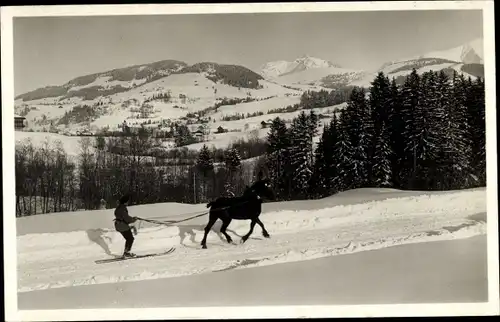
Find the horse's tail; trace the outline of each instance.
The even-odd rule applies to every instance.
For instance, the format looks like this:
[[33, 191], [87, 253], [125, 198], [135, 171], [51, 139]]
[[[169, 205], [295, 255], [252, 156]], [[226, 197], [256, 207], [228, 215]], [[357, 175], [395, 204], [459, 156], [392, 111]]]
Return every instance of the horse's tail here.
[[211, 202], [210, 202], [205, 206], [208, 208], [210, 208], [212, 206], [213, 202], [212, 200]]

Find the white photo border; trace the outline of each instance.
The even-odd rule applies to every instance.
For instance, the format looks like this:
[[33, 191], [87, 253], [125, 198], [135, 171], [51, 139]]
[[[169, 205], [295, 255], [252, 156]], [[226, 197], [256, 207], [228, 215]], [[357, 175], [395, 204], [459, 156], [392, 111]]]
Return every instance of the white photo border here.
[[[495, 68], [494, 1], [404, 1], [370, 2], [293, 3], [263, 3], [187, 4], [96, 5], [44, 6], [1, 7], [1, 46], [2, 88], [2, 139], [4, 248], [5, 312], [6, 320], [31, 321], [113, 320], [204, 318], [259, 318], [342, 317], [383, 317], [406, 316], [499, 315], [498, 236], [497, 163], [496, 148], [496, 89]], [[488, 303], [475, 303], [380, 305], [291, 306], [239, 307], [178, 308], [122, 309], [48, 310], [18, 310], [17, 299], [17, 262], [16, 243], [15, 194], [14, 152], [15, 152], [13, 116], [14, 89], [13, 50], [13, 17], [55, 16], [101, 16], [124, 15], [153, 15], [286, 12], [357, 11], [445, 10], [475, 10], [483, 10], [484, 67], [485, 71], [487, 151], [487, 227], [488, 281]]]

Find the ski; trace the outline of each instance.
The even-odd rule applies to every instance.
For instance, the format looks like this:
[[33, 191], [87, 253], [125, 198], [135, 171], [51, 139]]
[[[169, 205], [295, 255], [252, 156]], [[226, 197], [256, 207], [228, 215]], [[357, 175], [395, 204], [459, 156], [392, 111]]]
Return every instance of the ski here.
[[97, 264], [114, 262], [123, 261], [134, 259], [150, 257], [160, 256], [169, 254], [175, 251], [176, 247], [172, 247], [166, 251], [157, 253], [153, 253], [141, 255], [137, 255], [133, 257], [125, 257], [119, 256], [121, 257], [112, 258], [97, 260], [94, 262]]

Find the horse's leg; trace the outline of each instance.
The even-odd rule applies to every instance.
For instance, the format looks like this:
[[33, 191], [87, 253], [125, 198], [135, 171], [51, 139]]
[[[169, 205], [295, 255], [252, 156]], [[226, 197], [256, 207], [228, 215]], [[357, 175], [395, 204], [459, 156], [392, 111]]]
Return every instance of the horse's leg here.
[[226, 230], [229, 225], [231, 222], [231, 218], [224, 218], [223, 221], [222, 228], [221, 226], [220, 232], [223, 233], [226, 238], [228, 243], [232, 243], [232, 238], [227, 234]]
[[204, 236], [201, 242], [202, 248], [205, 249], [207, 248], [206, 243], [207, 236], [210, 231], [212, 227], [218, 219], [217, 216], [210, 213], [209, 221], [207, 225], [204, 230]]
[[264, 224], [259, 220], [261, 219], [257, 218], [256, 221], [262, 229], [263, 236], [266, 238], [269, 238], [270, 236], [266, 229], [265, 230]]
[[246, 241], [250, 236], [253, 232], [254, 226], [255, 228], [256, 220], [254, 219], [253, 218], [250, 225], [250, 229], [248, 233], [242, 237], [242, 241], [243, 243], [246, 242]]

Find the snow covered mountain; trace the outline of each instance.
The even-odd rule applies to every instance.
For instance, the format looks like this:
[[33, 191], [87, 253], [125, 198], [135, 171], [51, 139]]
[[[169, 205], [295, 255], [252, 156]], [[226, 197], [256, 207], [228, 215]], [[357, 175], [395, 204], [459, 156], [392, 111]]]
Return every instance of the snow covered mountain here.
[[266, 78], [274, 78], [285, 75], [290, 74], [297, 73], [305, 70], [323, 68], [329, 68], [331, 67], [340, 68], [340, 66], [329, 61], [318, 58], [312, 57], [308, 55], [303, 56], [292, 61], [279, 61], [269, 62], [263, 65], [261, 69], [261, 74]]
[[472, 41], [456, 47], [451, 48], [446, 50], [436, 51], [430, 52], [419, 56], [418, 59], [427, 58], [439, 58], [462, 63], [465, 64], [483, 64], [484, 47], [483, 46], [483, 39], [479, 38]]
[[299, 85], [305, 85], [318, 86], [328, 88], [336, 88], [347, 85], [352, 81], [361, 78], [366, 74], [362, 71], [346, 69], [337, 64], [323, 59], [313, 57], [305, 55], [292, 61], [277, 61], [264, 64], [261, 69], [261, 74], [267, 79], [275, 80], [276, 82], [290, 86]]
[[366, 85], [373, 76], [380, 71], [387, 75], [391, 78], [394, 77], [398, 83], [402, 83], [405, 77], [415, 68], [419, 74], [432, 70], [437, 71], [442, 70], [450, 76], [456, 71], [457, 72], [473, 79], [480, 77], [484, 78], [484, 67], [483, 62], [484, 56], [483, 39], [479, 38], [456, 47], [443, 50], [434, 51], [383, 64], [378, 71], [370, 74], [367, 79], [356, 82], [352, 85]]

